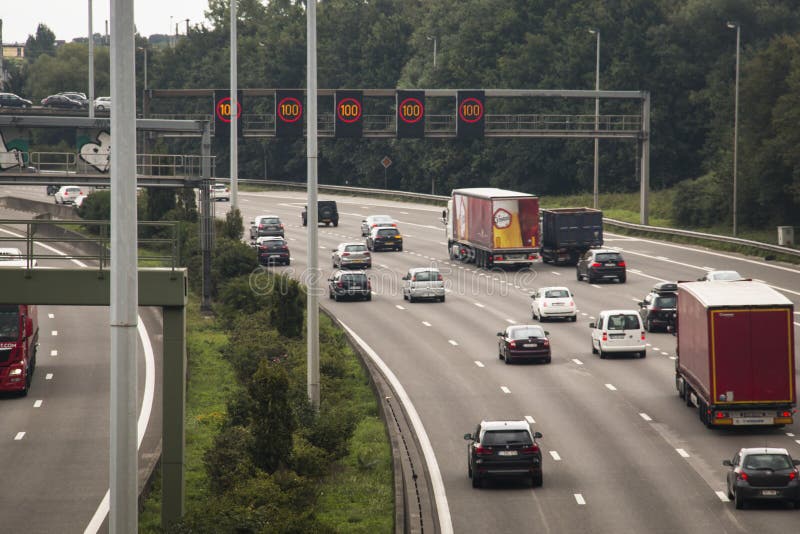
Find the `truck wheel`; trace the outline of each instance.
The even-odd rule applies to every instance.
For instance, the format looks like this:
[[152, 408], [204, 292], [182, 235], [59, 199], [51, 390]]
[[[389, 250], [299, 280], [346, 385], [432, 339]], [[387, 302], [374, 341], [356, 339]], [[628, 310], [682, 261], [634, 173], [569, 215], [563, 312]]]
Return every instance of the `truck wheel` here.
[[652, 320], [648, 317], [646, 321], [645, 322], [645, 329], [647, 332], [651, 332], [653, 331]]
[[606, 359], [607, 357], [606, 353], [602, 350], [602, 348], [598, 343], [598, 348], [599, 358], [602, 359]]
[[644, 351], [639, 352], [639, 357], [642, 358], [646, 358], [646, 350], [642, 350]]
[[681, 387], [681, 383], [679, 381], [677, 375], [676, 377], [675, 384], [680, 399], [685, 399], [686, 394], [685, 391], [684, 387]]
[[693, 404], [691, 398], [692, 391], [691, 387], [686, 384], [684, 388], [685, 399], [687, 407], [693, 407]]

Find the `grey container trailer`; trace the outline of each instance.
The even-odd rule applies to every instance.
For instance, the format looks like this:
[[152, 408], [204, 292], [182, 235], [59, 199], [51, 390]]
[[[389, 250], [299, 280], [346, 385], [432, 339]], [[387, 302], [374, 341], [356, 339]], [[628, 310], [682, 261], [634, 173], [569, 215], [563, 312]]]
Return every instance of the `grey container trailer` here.
[[542, 210], [542, 237], [540, 253], [544, 262], [574, 265], [582, 254], [591, 248], [601, 247], [603, 243], [603, 215], [601, 210], [582, 208], [558, 208]]

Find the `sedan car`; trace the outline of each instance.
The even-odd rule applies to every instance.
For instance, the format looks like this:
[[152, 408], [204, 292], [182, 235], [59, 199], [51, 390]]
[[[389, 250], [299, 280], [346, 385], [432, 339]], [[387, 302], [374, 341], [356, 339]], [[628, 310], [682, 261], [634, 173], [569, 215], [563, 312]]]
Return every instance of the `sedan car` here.
[[592, 331], [591, 335], [592, 349], [592, 354], [599, 354], [601, 359], [605, 359], [609, 353], [636, 353], [642, 358], [646, 357], [646, 337], [641, 318], [636, 310], [607, 310], [600, 312], [597, 321], [589, 324]]
[[368, 236], [373, 228], [382, 226], [387, 227], [396, 227], [397, 225], [395, 220], [391, 216], [385, 215], [371, 215], [362, 220], [361, 225], [361, 230], [362, 236]]
[[112, 106], [111, 103], [111, 96], [102, 96], [95, 99], [94, 104], [95, 110], [100, 111], [110, 111]]
[[250, 238], [252, 243], [255, 243], [258, 237], [267, 236], [275, 236], [284, 237], [284, 226], [280, 219], [277, 215], [263, 215], [255, 217], [251, 222], [250, 231]]
[[329, 290], [329, 298], [337, 301], [345, 299], [370, 301], [372, 297], [371, 287], [371, 283], [364, 271], [336, 270], [328, 280]]
[[722, 464], [730, 468], [726, 475], [726, 482], [728, 497], [733, 500], [737, 509], [743, 508], [748, 501], [782, 501], [793, 504], [795, 508], [800, 508], [800, 460], [793, 459], [785, 448], [741, 448], [731, 460], [724, 460]]
[[672, 326], [674, 326], [677, 306], [677, 284], [673, 282], [661, 282], [656, 284], [652, 289], [639, 304], [639, 312], [645, 327], [645, 331], [651, 332], [658, 328], [666, 331]]
[[711, 271], [707, 272], [704, 276], [697, 279], [699, 281], [736, 281], [745, 279], [737, 272], [732, 270], [722, 270], [718, 271]]
[[83, 108], [82, 103], [64, 95], [51, 95], [41, 100], [41, 105], [46, 108], [71, 109], [79, 110]]
[[263, 265], [267, 265], [271, 263], [277, 263], [285, 265], [290, 265], [290, 252], [288, 247], [288, 243], [284, 238], [276, 236], [264, 236], [257, 238], [256, 244], [257, 256], [259, 264]]
[[376, 227], [371, 230], [370, 236], [366, 238], [366, 245], [369, 250], [379, 251], [388, 249], [402, 251], [403, 249], [403, 239], [397, 228], [391, 227]]
[[577, 321], [577, 311], [573, 296], [568, 287], [545, 287], [539, 289], [531, 295], [532, 303], [531, 302], [532, 318], [541, 321], [552, 318], [562, 318], [567, 319], [573, 322]]
[[484, 479], [507, 477], [522, 477], [530, 480], [532, 487], [539, 487], [543, 485], [542, 455], [536, 440], [542, 438], [541, 432], [531, 432], [530, 426], [526, 420], [488, 421], [484, 420], [478, 424], [474, 434], [464, 434], [464, 439], [468, 441], [467, 452], [468, 475], [472, 480], [473, 488], [482, 488]]
[[497, 332], [498, 340], [498, 357], [507, 364], [524, 359], [535, 359], [547, 363], [551, 363], [551, 350], [548, 332], [538, 325], [511, 325], [501, 332]]
[[625, 283], [626, 279], [626, 264], [620, 251], [609, 249], [589, 249], [579, 260], [576, 267], [576, 274], [577, 280], [587, 279], [590, 284], [602, 280], [616, 279], [621, 283]]
[[220, 183], [221, 184], [213, 184], [210, 189], [210, 199], [217, 201], [226, 201], [230, 202], [230, 190], [228, 186], [224, 184]]
[[23, 108], [23, 109], [32, 107], [32, 101], [22, 98], [15, 94], [11, 93], [0, 93], [0, 108], [9, 107]]
[[[8, 248], [0, 248], [0, 268], [5, 267], [19, 267], [26, 268], [28, 267], [27, 260], [19, 248], [6, 247]], [[31, 259], [31, 267], [36, 267], [37, 263], [36, 259]]]
[[54, 195], [54, 200], [56, 204], [74, 204], [77, 197], [84, 194], [81, 187], [72, 185], [67, 186], [61, 186], [58, 191]]
[[361, 243], [345, 242], [347, 243], [340, 243], [337, 248], [332, 250], [332, 264], [333, 268], [338, 268], [342, 269], [348, 267], [362, 268], [364, 269], [371, 268], [372, 264], [371, 254], [367, 249], [365, 245]]

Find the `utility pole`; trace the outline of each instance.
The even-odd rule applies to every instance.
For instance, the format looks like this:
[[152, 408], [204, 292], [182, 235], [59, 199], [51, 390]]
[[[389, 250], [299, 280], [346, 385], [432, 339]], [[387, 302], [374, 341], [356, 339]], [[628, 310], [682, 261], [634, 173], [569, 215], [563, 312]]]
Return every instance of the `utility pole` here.
[[92, 20], [92, 0], [88, 0], [88, 31], [89, 35], [88, 50], [88, 74], [89, 78], [88, 97], [88, 106], [89, 118], [94, 118], [94, 46]]
[[733, 194], [732, 217], [732, 233], [735, 238], [737, 235], [737, 210], [738, 206], [737, 197], [738, 145], [738, 116], [739, 84], [740, 58], [740, 23], [736, 22], [728, 22], [726, 27], [736, 30], [736, 56], [735, 79], [735, 94], [734, 117], [734, 135], [733, 158]]
[[231, 194], [230, 201], [232, 210], [238, 209], [238, 112], [239, 106], [237, 96], [238, 89], [237, 60], [237, 6], [238, 0], [231, 0], [230, 7], [230, 86], [231, 93], [230, 100], [231, 107], [230, 118], [230, 184]]
[[307, 295], [307, 393], [312, 406], [315, 411], [320, 409], [319, 330], [319, 286], [321, 275], [318, 263], [318, 156], [317, 135], [318, 131], [317, 92], [317, 65], [316, 0], [312, 0], [306, 4], [307, 22], [307, 107], [308, 112], [307, 129], [307, 251], [308, 262]]
[[189, 23], [190, 19], [188, 18], [185, 19], [186, 30], [186, 34], [188, 37], [189, 31]]

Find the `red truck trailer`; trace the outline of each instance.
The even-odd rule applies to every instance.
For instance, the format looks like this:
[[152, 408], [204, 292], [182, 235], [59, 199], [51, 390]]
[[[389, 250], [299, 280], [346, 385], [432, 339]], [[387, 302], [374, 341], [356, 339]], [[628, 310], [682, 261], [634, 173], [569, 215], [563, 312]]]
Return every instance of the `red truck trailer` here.
[[480, 267], [488, 268], [499, 265], [528, 265], [538, 260], [539, 234], [539, 198], [529, 194], [493, 188], [467, 188], [453, 190], [442, 219], [446, 227], [449, 258], [477, 264]]
[[29, 391], [36, 363], [36, 353], [38, 346], [38, 318], [37, 307], [32, 305], [0, 305], [0, 392], [16, 392], [23, 396]]
[[782, 426], [793, 422], [796, 402], [793, 311], [792, 302], [780, 293], [763, 283], [751, 281], [707, 281], [678, 283], [676, 386], [680, 397], [690, 406], [697, 406], [700, 420], [709, 427], [738, 426]]

